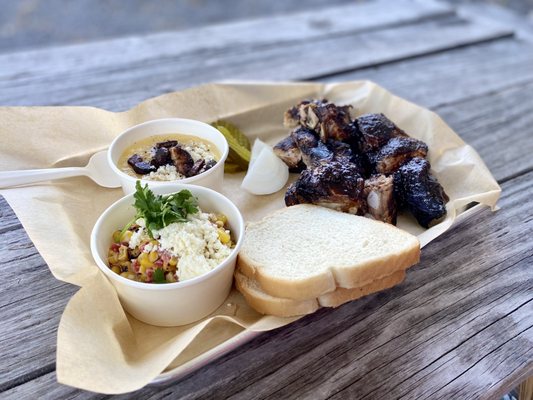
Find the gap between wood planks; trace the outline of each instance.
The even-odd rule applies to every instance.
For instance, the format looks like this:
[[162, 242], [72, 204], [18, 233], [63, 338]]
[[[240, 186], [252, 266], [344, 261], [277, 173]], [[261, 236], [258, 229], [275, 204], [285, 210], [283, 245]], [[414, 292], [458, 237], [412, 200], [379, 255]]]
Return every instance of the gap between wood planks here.
[[[175, 48], [164, 49], [168, 44], [146, 40], [136, 39], [135, 45], [152, 44], [146, 54], [139, 50], [132, 52], [130, 39], [109, 42], [107, 48], [102, 44], [96, 46], [104, 55], [95, 53], [90, 45], [51, 50], [51, 54], [39, 52], [23, 53], [16, 62], [7, 57], [0, 57], [0, 65], [4, 65], [3, 79], [0, 79], [1, 101], [16, 105], [55, 104], [77, 104], [104, 107], [113, 110], [123, 109], [154, 95], [205, 82], [226, 78], [276, 80], [310, 79], [364, 67], [374, 66], [454, 49], [512, 36], [512, 30], [463, 20], [446, 14], [423, 21], [415, 19], [413, 23], [403, 23], [396, 28], [387, 28], [377, 23], [375, 30], [356, 32], [342, 31], [334, 36], [314, 32], [311, 37], [294, 34], [292, 41], [284, 42], [264, 40], [245, 44], [231, 42], [226, 36], [222, 47], [197, 48], [188, 55], [180, 46], [191, 52], [188, 42], [176, 44]], [[31, 87], [32, 97], [27, 96], [26, 87]], [[123, 89], [128, 87], [128, 96], [123, 96]], [[289, 21], [296, 16], [283, 19]], [[277, 29], [269, 26], [269, 31]]]

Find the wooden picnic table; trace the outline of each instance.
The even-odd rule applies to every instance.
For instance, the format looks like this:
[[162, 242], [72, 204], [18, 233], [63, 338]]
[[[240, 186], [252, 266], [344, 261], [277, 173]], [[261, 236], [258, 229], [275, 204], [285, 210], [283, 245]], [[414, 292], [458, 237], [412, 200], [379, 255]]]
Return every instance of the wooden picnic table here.
[[[230, 79], [340, 81], [370, 78], [396, 94], [436, 111], [467, 142], [477, 149], [503, 189], [499, 212], [484, 210], [474, 214], [423, 249], [421, 263], [409, 270], [406, 281], [396, 288], [332, 309], [323, 309], [288, 326], [264, 334], [178, 382], [162, 388], [149, 386], [124, 398], [352, 398], [415, 398], [420, 399], [497, 398], [533, 375], [533, 73], [533, 35], [529, 27], [518, 18], [490, 6], [470, 5], [457, 8], [432, 1], [390, 0], [318, 9], [295, 10], [295, 14], [210, 26], [187, 31], [162, 33], [0, 55], [0, 105], [89, 105], [120, 112], [149, 97], [212, 81]], [[0, 285], [0, 398], [99, 398], [106, 397], [57, 384], [55, 373], [56, 331], [63, 308], [78, 288], [54, 279], [6, 201], [0, 200], [0, 247], [3, 278]]]

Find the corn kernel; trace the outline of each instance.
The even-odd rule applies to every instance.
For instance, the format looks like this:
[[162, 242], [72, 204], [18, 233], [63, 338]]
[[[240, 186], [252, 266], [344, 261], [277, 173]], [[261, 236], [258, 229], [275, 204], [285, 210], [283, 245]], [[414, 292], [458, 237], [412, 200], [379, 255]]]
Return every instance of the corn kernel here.
[[135, 274], [136, 272], [132, 262], [127, 262], [127, 265], [126, 266], [128, 270], [130, 273], [134, 273]]
[[146, 273], [146, 271], [147, 267], [142, 265], [140, 265], [139, 268], [139, 272], [143, 275], [147, 274]]
[[129, 242], [133, 234], [133, 232], [128, 230], [124, 232], [120, 238], [120, 241], [123, 242]]
[[129, 272], [122, 272], [120, 275], [123, 277], [128, 278], [129, 274], [130, 276]]
[[217, 221], [219, 221], [223, 223], [224, 224], [228, 223], [227, 222], [227, 218], [226, 215], [222, 214], [218, 214], [217, 217]]
[[158, 258], [159, 256], [157, 252], [158, 251], [151, 251], [148, 256], [148, 260], [151, 262], [155, 262]]
[[118, 256], [115, 252], [114, 254], [108, 257], [108, 263], [112, 265], [118, 263]]
[[144, 258], [140, 261], [140, 265], [146, 267], [146, 268], [150, 268], [154, 266], [153, 262], [151, 262], [148, 258]]
[[121, 236], [121, 232], [120, 230], [116, 230], [113, 234], [112, 236], [114, 244], [115, 243], [119, 243], [120, 241]]
[[177, 259], [175, 257], [171, 257], [168, 263], [169, 263], [169, 265], [173, 267], [177, 265]]
[[115, 266], [111, 268], [113, 272], [114, 272], [120, 275], [121, 274], [120, 270], [121, 271], [119, 267], [117, 266]]
[[128, 259], [128, 248], [125, 246], [121, 246], [119, 249], [118, 260], [121, 261], [127, 261]]
[[219, 228], [218, 231], [218, 236], [221, 243], [225, 244], [230, 242], [231, 238], [229, 234], [224, 230]]

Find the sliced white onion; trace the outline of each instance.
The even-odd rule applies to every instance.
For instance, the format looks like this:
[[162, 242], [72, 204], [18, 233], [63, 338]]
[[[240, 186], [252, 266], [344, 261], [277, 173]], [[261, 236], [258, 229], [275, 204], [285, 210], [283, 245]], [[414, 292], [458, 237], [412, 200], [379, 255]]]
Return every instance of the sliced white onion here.
[[257, 139], [254, 143], [251, 154], [251, 158], [246, 176], [244, 178], [241, 187], [251, 193], [258, 195], [265, 195], [275, 193], [284, 187], [289, 177], [289, 171], [287, 165], [277, 157], [270, 146]]
[[269, 145], [265, 143], [259, 139], [256, 139], [254, 142], [253, 146], [252, 146], [249, 166], [251, 166], [255, 161], [258, 157], [261, 151], [265, 148], [269, 148]]

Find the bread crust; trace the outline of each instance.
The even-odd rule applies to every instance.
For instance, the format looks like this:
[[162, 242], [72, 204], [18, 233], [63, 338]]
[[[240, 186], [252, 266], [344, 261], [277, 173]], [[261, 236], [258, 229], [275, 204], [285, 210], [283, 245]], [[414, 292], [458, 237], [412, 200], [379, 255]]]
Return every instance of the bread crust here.
[[406, 274], [404, 270], [397, 271], [392, 274], [373, 281], [366, 285], [354, 289], [338, 288], [331, 292], [317, 298], [304, 300], [297, 300], [272, 296], [266, 293], [259, 287], [257, 282], [254, 284], [248, 277], [236, 270], [235, 275], [236, 287], [243, 295], [252, 308], [263, 314], [268, 314], [283, 317], [289, 317], [308, 314], [315, 312], [319, 307], [337, 307], [347, 302], [352, 301], [373, 293], [390, 288], [400, 283], [404, 280]]
[[317, 299], [298, 300], [276, 297], [271, 296], [253, 289], [247, 283], [248, 278], [244, 275], [236, 271], [235, 274], [235, 283], [237, 288], [243, 295], [248, 304], [254, 309], [260, 313], [284, 317], [289, 317], [314, 313], [320, 307]]
[[391, 288], [402, 282], [405, 278], [406, 274], [405, 270], [400, 270], [389, 275], [373, 281], [363, 286], [357, 288], [349, 289], [339, 287], [334, 291], [321, 296], [317, 299], [321, 307], [337, 307], [349, 301], [352, 301], [376, 292]]
[[[261, 265], [256, 265], [242, 249], [237, 261], [237, 265], [242, 274], [249, 278], [257, 281], [265, 293], [275, 297], [286, 298], [297, 300], [305, 300], [318, 297], [334, 291], [339, 287], [349, 289], [358, 288], [368, 285], [374, 281], [391, 275], [397, 272], [404, 271], [411, 266], [419, 262], [420, 256], [420, 245], [418, 240], [415, 236], [411, 236], [411, 243], [400, 252], [396, 252], [373, 258], [350, 267], [337, 267], [333, 265], [328, 269], [301, 279], [289, 279], [279, 276], [269, 275]], [[271, 218], [287, 210], [282, 208], [266, 218]], [[311, 205], [297, 205], [293, 207], [319, 207]], [[248, 228], [262, 223], [260, 221], [249, 224]], [[382, 222], [372, 221], [376, 223], [385, 224]]]

